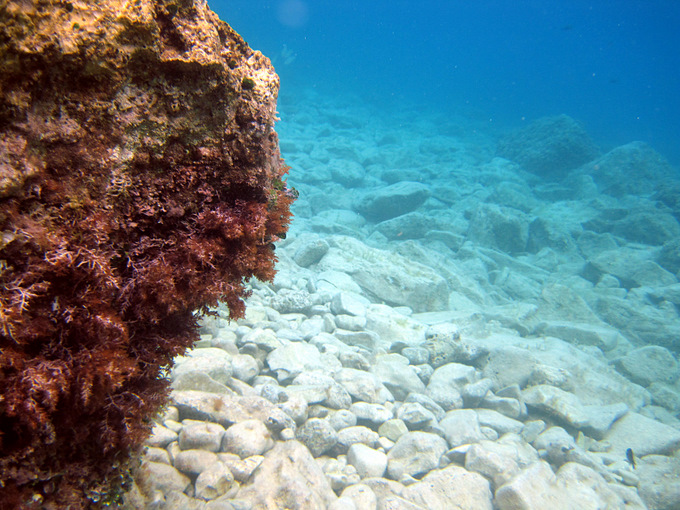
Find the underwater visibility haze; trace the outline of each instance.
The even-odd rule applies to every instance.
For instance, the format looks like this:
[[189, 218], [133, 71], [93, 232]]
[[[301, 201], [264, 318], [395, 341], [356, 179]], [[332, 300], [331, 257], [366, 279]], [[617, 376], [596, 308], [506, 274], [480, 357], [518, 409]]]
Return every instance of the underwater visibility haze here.
[[[0, 132], [0, 158], [17, 153], [0, 193], [0, 340], [0, 382], [12, 389], [0, 396], [1, 463], [0, 496], [47, 506], [68, 490], [69, 502], [116, 504], [125, 499], [127, 508], [352, 509], [401, 508], [485, 510], [680, 509], [680, 2], [672, 0], [399, 0], [147, 1], [102, 3], [99, 20], [86, 2], [39, 3], [53, 18], [28, 1], [0, 9], [0, 65], [14, 73], [0, 104]], [[53, 46], [21, 24], [48, 19], [63, 44]], [[139, 467], [120, 463], [117, 451], [135, 452], [145, 442]], [[64, 52], [66, 65], [51, 66], [53, 48]], [[23, 186], [28, 170], [47, 185]], [[98, 67], [83, 61], [93, 54], [111, 59]], [[36, 66], [16, 66], [27, 54]]]
[[297, 90], [312, 87], [338, 94], [356, 94], [370, 101], [400, 104], [416, 104], [427, 111], [465, 111], [508, 129], [539, 117], [563, 113], [583, 122], [593, 137], [606, 148], [632, 140], [647, 141], [674, 163], [680, 164], [680, 128], [680, 60], [680, 7], [671, 0], [638, 1], [634, 0], [558, 1], [524, 0], [437, 1], [379, 0], [370, 2], [281, 0], [274, 2], [218, 1], [210, 2], [211, 7], [246, 39], [251, 46], [273, 59], [282, 80], [282, 93], [294, 95]]

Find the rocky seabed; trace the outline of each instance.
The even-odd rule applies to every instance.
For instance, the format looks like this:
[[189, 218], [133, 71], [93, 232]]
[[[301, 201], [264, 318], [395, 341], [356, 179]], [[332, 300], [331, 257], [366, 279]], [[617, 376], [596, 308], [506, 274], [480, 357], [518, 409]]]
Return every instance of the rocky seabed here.
[[[666, 180], [670, 167], [649, 146], [636, 142], [599, 153], [572, 120], [562, 116], [497, 144], [506, 152], [494, 153], [494, 141], [460, 119], [422, 118], [414, 124], [408, 112], [388, 124], [352, 105], [328, 104], [319, 99], [286, 105], [280, 146], [294, 170], [290, 179], [301, 192], [289, 236], [277, 246], [279, 273], [271, 285], [254, 281], [245, 319], [229, 323], [226, 308], [202, 320], [202, 341], [172, 369], [172, 399], [150, 438], [134, 491], [128, 499], [140, 507], [164, 509], [466, 509], [471, 510], [680, 509], [680, 402], [676, 354], [680, 335], [680, 223], [680, 187]], [[558, 159], [563, 163], [547, 181], [535, 173]], [[564, 149], [577, 160], [560, 157]], [[554, 140], [535, 141], [546, 133]]]

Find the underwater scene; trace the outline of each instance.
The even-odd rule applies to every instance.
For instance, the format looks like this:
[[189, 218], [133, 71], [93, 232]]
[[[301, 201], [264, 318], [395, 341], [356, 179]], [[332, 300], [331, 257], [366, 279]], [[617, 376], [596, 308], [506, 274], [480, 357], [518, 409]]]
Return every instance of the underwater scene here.
[[680, 506], [680, 6], [676, 0], [370, 0], [206, 0], [0, 1], [0, 509], [286, 510], [678, 510]]
[[669, 1], [376, 2], [283, 0], [278, 2], [214, 1], [209, 5], [256, 49], [270, 57], [281, 80], [276, 127], [290, 185], [298, 192], [288, 236], [276, 244], [277, 274], [272, 283], [253, 282], [244, 320], [229, 322], [227, 307], [201, 321], [201, 342], [173, 368], [171, 404], [151, 437], [142, 470], [156, 490], [153, 508], [456, 509], [680, 509], [680, 227], [680, 33], [680, 5]]

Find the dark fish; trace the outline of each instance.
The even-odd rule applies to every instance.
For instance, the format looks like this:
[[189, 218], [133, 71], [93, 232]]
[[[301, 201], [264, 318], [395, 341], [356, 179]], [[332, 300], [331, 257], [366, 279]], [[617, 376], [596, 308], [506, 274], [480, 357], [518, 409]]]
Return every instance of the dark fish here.
[[626, 451], [627, 462], [628, 461], [632, 466], [634, 470], [636, 467], [635, 455], [632, 449], [628, 448]]

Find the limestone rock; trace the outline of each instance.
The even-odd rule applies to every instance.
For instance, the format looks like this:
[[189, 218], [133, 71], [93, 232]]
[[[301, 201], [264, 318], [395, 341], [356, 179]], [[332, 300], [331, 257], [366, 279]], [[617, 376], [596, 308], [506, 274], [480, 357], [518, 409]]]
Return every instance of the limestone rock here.
[[340, 271], [350, 274], [355, 281], [369, 295], [389, 304], [410, 306], [415, 311], [432, 311], [445, 309], [448, 304], [448, 284], [436, 271], [424, 265], [397, 254], [367, 246], [355, 239], [344, 237], [335, 237], [332, 241], [330, 250], [319, 263], [319, 269]]
[[475, 411], [467, 409], [455, 410], [447, 412], [445, 418], [440, 421], [439, 425], [443, 431], [450, 449], [468, 443], [475, 443], [485, 438], [479, 426], [479, 422]]
[[280, 382], [293, 379], [304, 371], [324, 368], [320, 352], [316, 346], [303, 342], [293, 342], [275, 349], [267, 355], [267, 363], [270, 369], [277, 373], [277, 377]]
[[680, 448], [680, 431], [672, 427], [634, 412], [629, 412], [614, 423], [609, 431], [605, 435], [603, 439], [611, 444], [610, 452], [614, 453], [623, 458], [627, 449], [631, 448], [637, 456], [644, 456], [650, 454], [670, 454]]
[[369, 220], [380, 221], [395, 217], [412, 211], [421, 205], [430, 195], [430, 191], [429, 187], [421, 183], [416, 182], [402, 181], [368, 193], [356, 203], [355, 208]]
[[184, 420], [183, 427], [179, 435], [179, 446], [182, 450], [195, 449], [202, 449], [214, 452], [220, 451], [222, 437], [225, 432], [224, 427], [217, 423], [194, 421], [196, 420]]
[[605, 480], [593, 469], [574, 463], [566, 463], [555, 475], [546, 462], [539, 461], [527, 467], [510, 482], [501, 487], [496, 491], [494, 503], [499, 510], [542, 510], [548, 508], [555, 510], [571, 510], [575, 508], [586, 510], [596, 510], [602, 508], [612, 508], [632, 510], [643, 510], [645, 506], [637, 495], [628, 493], [623, 497], [609, 486]]
[[628, 194], [642, 195], [651, 193], [660, 188], [672, 173], [672, 168], [666, 160], [650, 146], [643, 142], [636, 141], [618, 147], [578, 169], [578, 173], [588, 175], [592, 177], [600, 192], [619, 197]]
[[563, 177], [567, 171], [574, 169], [596, 158], [599, 152], [597, 148], [583, 127], [573, 119], [566, 115], [541, 118], [534, 121], [525, 127], [502, 137], [498, 144], [496, 154], [507, 159], [517, 162], [525, 169], [540, 175], [555, 177]]
[[173, 462], [174, 467], [183, 473], [193, 478], [219, 461], [217, 454], [206, 450], [197, 449], [181, 450], [175, 454]]
[[291, 510], [316, 510], [327, 507], [337, 499], [324, 473], [305, 446], [296, 441], [278, 442], [275, 447], [267, 453], [259, 468], [253, 475], [247, 484], [242, 487], [238, 494], [238, 499], [246, 501], [255, 508], [287, 508]]
[[532, 406], [557, 418], [576, 428], [581, 428], [588, 423], [588, 415], [578, 398], [573, 394], [562, 390], [553, 386], [543, 384], [528, 388], [522, 392], [524, 400], [528, 406]]
[[351, 368], [344, 368], [333, 375], [335, 379], [352, 397], [359, 401], [374, 403], [381, 403], [385, 401], [381, 396], [381, 390], [383, 386], [375, 375], [364, 371]]
[[389, 477], [395, 480], [400, 480], [404, 475], [415, 476], [426, 473], [439, 466], [441, 456], [447, 451], [446, 441], [438, 435], [424, 432], [410, 432], [400, 437], [388, 454], [388, 465], [387, 470]]
[[243, 420], [233, 425], [226, 430], [222, 438], [221, 451], [236, 454], [242, 459], [255, 455], [262, 455], [274, 446], [274, 442], [269, 431], [262, 421], [255, 419]]
[[425, 390], [425, 386], [416, 373], [413, 367], [409, 365], [408, 359], [398, 354], [385, 354], [377, 357], [371, 367], [371, 372], [376, 375], [381, 382], [387, 387], [397, 400], [404, 400], [409, 393], [423, 393]]
[[477, 207], [472, 216], [467, 234], [468, 239], [485, 247], [496, 249], [509, 254], [517, 254], [525, 251], [527, 247], [529, 221], [527, 215], [519, 211], [492, 204], [482, 204]]
[[141, 472], [138, 478], [148, 491], [157, 490], [166, 493], [172, 491], [186, 492], [190, 490], [191, 486], [191, 479], [172, 466], [164, 463], [152, 462], [144, 462], [141, 467]]
[[182, 376], [195, 372], [208, 375], [215, 381], [224, 384], [228, 383], [232, 375], [231, 356], [225, 350], [214, 348], [203, 348], [190, 351], [187, 356], [177, 358], [171, 374], [174, 381]]
[[648, 386], [655, 382], [670, 383], [674, 383], [680, 375], [680, 371], [677, 360], [669, 350], [663, 347], [654, 345], [649, 345], [631, 351], [623, 357], [616, 360], [615, 366], [617, 370], [634, 382], [643, 386]]
[[374, 477], [382, 477], [386, 470], [388, 461], [386, 454], [360, 443], [355, 443], [349, 449], [347, 455], [348, 463], [352, 465], [356, 468], [357, 472], [361, 478]]
[[638, 462], [636, 473], [639, 478], [638, 491], [642, 499], [650, 509], [669, 510], [680, 508], [680, 460], [677, 456], [671, 457], [656, 455], [647, 455], [642, 462]]
[[488, 482], [483, 476], [458, 466], [450, 466], [443, 469], [430, 472], [419, 482], [412, 484], [403, 491], [403, 496], [421, 508], [455, 508], [461, 510], [492, 510], [492, 493]]
[[195, 482], [195, 497], [206, 500], [213, 500], [221, 496], [228, 495], [235, 495], [238, 489], [238, 485], [235, 481], [234, 477], [227, 465], [221, 462], [217, 462], [210, 467], [199, 474]]

